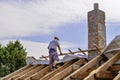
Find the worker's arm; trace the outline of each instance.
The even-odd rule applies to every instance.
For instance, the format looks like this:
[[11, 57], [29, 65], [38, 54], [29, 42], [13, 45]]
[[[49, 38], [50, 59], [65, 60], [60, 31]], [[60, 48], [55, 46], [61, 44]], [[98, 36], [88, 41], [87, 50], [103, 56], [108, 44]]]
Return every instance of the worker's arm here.
[[50, 43], [48, 46], [48, 51], [49, 49]]
[[61, 55], [62, 55], [62, 53], [60, 45], [58, 45], [58, 48]]

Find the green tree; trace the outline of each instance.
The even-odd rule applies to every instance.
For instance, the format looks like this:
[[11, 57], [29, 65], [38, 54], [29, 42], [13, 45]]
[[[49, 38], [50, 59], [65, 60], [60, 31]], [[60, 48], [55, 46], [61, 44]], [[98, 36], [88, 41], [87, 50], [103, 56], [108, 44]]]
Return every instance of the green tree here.
[[10, 73], [9, 68], [9, 67], [5, 65], [5, 64], [6, 58], [5, 60], [6, 56], [4, 55], [5, 47], [3, 47], [0, 43], [0, 77], [2, 77]]
[[25, 48], [24, 48], [20, 42], [21, 41], [15, 40], [17, 41], [12, 42], [14, 41], [10, 41], [7, 45], [8, 46], [4, 47], [0, 46], [0, 56], [1, 62], [0, 60], [1, 64], [1, 69], [0, 70], [3, 70], [1, 71], [5, 74], [3, 75], [7, 75], [7, 74], [15, 71], [16, 70], [17, 70], [22, 67], [26, 65], [26, 57], [27, 53]]

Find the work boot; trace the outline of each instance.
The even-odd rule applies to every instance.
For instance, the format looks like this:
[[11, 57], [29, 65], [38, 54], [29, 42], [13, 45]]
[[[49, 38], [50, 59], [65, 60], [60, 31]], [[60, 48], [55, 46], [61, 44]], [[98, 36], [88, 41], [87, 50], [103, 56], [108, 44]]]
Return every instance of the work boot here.
[[58, 68], [55, 67], [57, 66], [52, 66], [52, 70], [51, 68], [52, 71]]

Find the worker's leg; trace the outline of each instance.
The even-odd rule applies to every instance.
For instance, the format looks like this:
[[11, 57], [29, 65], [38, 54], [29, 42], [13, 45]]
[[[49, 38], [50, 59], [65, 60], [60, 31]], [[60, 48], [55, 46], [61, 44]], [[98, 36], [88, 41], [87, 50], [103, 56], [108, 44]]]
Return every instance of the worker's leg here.
[[53, 68], [53, 64], [54, 62], [51, 54], [49, 57], [49, 65], [51, 70]]
[[58, 55], [56, 51], [51, 49], [49, 53], [50, 53], [50, 58], [49, 56], [50, 63], [49, 64], [51, 69], [54, 70], [56, 69], [56, 64], [58, 60], [59, 60]]
[[57, 68], [56, 65], [59, 60], [59, 58], [57, 52], [55, 52], [53, 58], [53, 62], [54, 60], [53, 64], [53, 68], [56, 69]]
[[53, 68], [54, 66], [56, 69], [56, 65], [58, 61], [55, 60], [53, 64]]

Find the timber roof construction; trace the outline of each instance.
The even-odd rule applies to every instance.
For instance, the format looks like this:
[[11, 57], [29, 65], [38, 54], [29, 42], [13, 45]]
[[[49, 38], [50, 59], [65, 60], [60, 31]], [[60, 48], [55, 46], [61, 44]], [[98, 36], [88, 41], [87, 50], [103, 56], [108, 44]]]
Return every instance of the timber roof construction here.
[[[91, 60], [87, 62], [85, 58], [81, 58], [77, 59], [77, 58], [66, 62], [64, 63], [58, 63], [57, 65], [57, 69], [53, 71], [51, 71], [49, 66], [44, 64], [34, 65], [28, 65], [8, 75], [1, 79], [4, 80], [120, 80], [120, 65], [119, 61], [120, 57], [120, 36], [116, 36], [106, 48], [102, 51], [100, 51], [97, 47], [97, 50], [99, 50], [100, 54]], [[81, 50], [81, 52], [82, 52], [84, 53], [85, 52]], [[75, 52], [69, 51], [72, 53], [74, 53]]]

